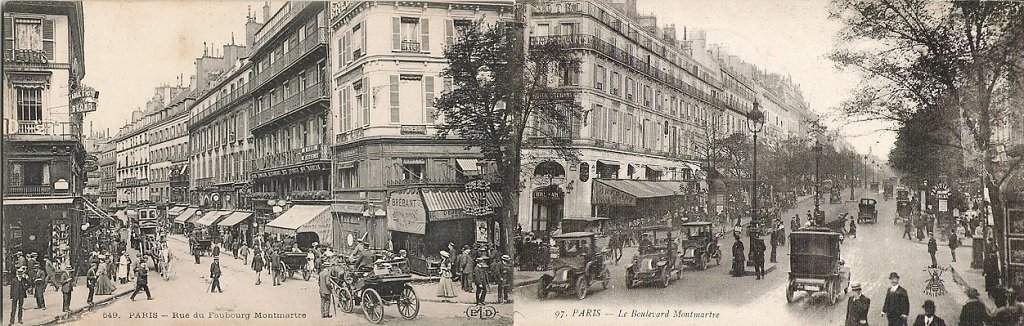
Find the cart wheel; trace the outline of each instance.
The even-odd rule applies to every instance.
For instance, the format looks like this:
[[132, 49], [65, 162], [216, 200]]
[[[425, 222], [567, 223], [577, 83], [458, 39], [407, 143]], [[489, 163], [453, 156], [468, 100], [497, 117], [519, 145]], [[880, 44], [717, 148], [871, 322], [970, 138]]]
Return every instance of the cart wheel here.
[[306, 269], [304, 270], [303, 271], [303, 277], [305, 281], [308, 281], [310, 279], [311, 275], [311, 271], [307, 269]]
[[706, 270], [709, 259], [707, 255], [705, 254], [698, 258], [697, 268], [701, 270]]
[[610, 277], [610, 271], [606, 268], [605, 268], [602, 273], [603, 277], [602, 278], [602, 289], [607, 289]]
[[839, 295], [835, 281], [830, 282], [826, 283], [826, 292], [828, 293], [829, 297], [829, 303], [830, 305], [834, 305], [837, 303]]
[[582, 300], [586, 298], [588, 290], [588, 283], [585, 277], [581, 277], [577, 279], [576, 286], [576, 292], [577, 299]]
[[626, 279], [625, 277], [625, 282], [627, 289], [631, 289], [633, 286], [633, 274], [627, 272]]
[[397, 302], [398, 309], [402, 317], [408, 320], [414, 319], [418, 314], [420, 307], [420, 302], [415, 292], [412, 287], [406, 285], [403, 289], [400, 297]]
[[362, 294], [362, 308], [365, 318], [369, 321], [376, 324], [380, 323], [383, 317], [383, 303], [377, 291], [373, 289], [365, 289]]
[[787, 304], [788, 303], [793, 303], [795, 291], [792, 285], [789, 286], [787, 286], [786, 293]]
[[346, 288], [341, 288], [337, 293], [338, 300], [337, 303], [343, 312], [347, 313], [351, 313], [354, 309], [354, 299], [352, 293]]

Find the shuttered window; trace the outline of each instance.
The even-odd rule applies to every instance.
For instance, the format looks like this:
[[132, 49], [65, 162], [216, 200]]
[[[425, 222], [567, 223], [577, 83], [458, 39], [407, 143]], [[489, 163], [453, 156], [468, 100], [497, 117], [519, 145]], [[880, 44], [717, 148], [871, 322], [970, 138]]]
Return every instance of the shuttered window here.
[[399, 104], [400, 100], [399, 93], [399, 75], [391, 75], [390, 78], [390, 123], [400, 123], [400, 108]]
[[425, 99], [424, 106], [426, 111], [424, 121], [428, 123], [432, 123], [436, 121], [434, 114], [434, 76], [424, 76], [424, 85]]
[[363, 77], [360, 87], [358, 91], [359, 95], [359, 99], [358, 103], [361, 103], [362, 107], [362, 122], [363, 126], [369, 126], [370, 122], [370, 101], [367, 95], [367, 88], [368, 90], [367, 82], [367, 78]]
[[342, 131], [347, 131], [351, 129], [351, 112], [350, 114], [351, 107], [349, 98], [350, 90], [348, 86], [345, 86], [342, 90], [341, 98], [342, 106], [342, 116], [341, 127]]

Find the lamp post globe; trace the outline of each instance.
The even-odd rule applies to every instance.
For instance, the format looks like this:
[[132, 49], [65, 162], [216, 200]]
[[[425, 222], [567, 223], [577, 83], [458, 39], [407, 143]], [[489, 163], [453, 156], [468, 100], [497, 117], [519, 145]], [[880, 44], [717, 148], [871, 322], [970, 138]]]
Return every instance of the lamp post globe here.
[[757, 234], [756, 228], [761, 226], [761, 222], [759, 217], [758, 198], [757, 190], [758, 186], [757, 167], [757, 139], [758, 133], [762, 131], [765, 123], [765, 115], [760, 109], [759, 103], [756, 99], [753, 103], [753, 108], [747, 114], [747, 125], [753, 136], [753, 158], [752, 177], [751, 200], [751, 219], [749, 233], [752, 241]]

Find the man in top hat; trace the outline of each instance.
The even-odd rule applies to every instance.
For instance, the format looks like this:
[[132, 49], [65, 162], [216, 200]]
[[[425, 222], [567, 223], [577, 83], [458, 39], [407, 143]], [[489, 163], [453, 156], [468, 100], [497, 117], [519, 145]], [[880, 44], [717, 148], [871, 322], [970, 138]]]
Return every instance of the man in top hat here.
[[498, 303], [506, 303], [510, 302], [509, 297], [509, 292], [513, 284], [514, 278], [512, 263], [510, 255], [502, 255], [499, 262], [495, 264], [498, 265], [498, 273], [497, 275], [498, 279], [497, 283], [498, 289]]
[[222, 274], [222, 272], [219, 260], [219, 256], [215, 256], [211, 265], [210, 269], [211, 285], [210, 292], [213, 293], [215, 289], [219, 293], [223, 293], [220, 283], [219, 279]]
[[930, 267], [935, 269], [937, 266], [936, 254], [938, 249], [937, 250], [937, 245], [936, 240], [933, 233], [929, 231], [929, 236], [930, 238], [927, 245], [928, 252], [930, 256], [932, 263]]
[[89, 290], [87, 298], [87, 304], [92, 305], [94, 304], [93, 301], [98, 276], [99, 266], [100, 257], [104, 257], [102, 255], [98, 255], [96, 261], [92, 262], [89, 269], [87, 273], [86, 284]]
[[323, 261], [323, 268], [318, 275], [319, 292], [321, 301], [321, 318], [330, 318], [331, 305], [332, 299], [332, 270], [333, 263], [331, 260]]
[[76, 279], [73, 275], [73, 270], [72, 266], [68, 265], [62, 273], [61, 278], [61, 290], [63, 294], [63, 312], [70, 312], [71, 298]]
[[935, 316], [935, 312], [936, 308], [934, 302], [929, 299], [924, 302], [923, 306], [922, 306], [925, 312], [924, 314], [919, 314], [916, 318], [912, 326], [946, 326], [945, 322], [941, 317]]
[[883, 307], [882, 316], [887, 318], [889, 326], [903, 326], [907, 325], [907, 320], [909, 312], [909, 299], [906, 290], [899, 284], [900, 276], [895, 272], [891, 272], [889, 278], [892, 285], [887, 291]]
[[488, 266], [485, 257], [480, 257], [475, 260], [477, 261], [476, 266], [472, 274], [476, 290], [476, 305], [484, 305], [489, 283]]
[[855, 326], [868, 325], [867, 321], [870, 303], [870, 299], [862, 294], [861, 284], [857, 282], [852, 283], [850, 288], [853, 293], [848, 302], [846, 322], [846, 326]]

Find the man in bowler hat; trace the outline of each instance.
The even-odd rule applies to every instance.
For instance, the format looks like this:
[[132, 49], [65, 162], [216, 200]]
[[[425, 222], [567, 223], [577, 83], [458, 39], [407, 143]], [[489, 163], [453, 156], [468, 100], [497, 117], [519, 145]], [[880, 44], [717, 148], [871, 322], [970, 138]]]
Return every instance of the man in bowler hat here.
[[883, 308], [882, 316], [886, 318], [889, 326], [906, 326], [909, 312], [909, 300], [907, 292], [899, 283], [900, 277], [896, 272], [891, 272], [889, 278], [892, 285], [887, 291]]
[[922, 306], [925, 312], [924, 314], [919, 314], [916, 318], [913, 326], [946, 326], [945, 321], [941, 318], [935, 315], [935, 303], [931, 300], [926, 300]]

